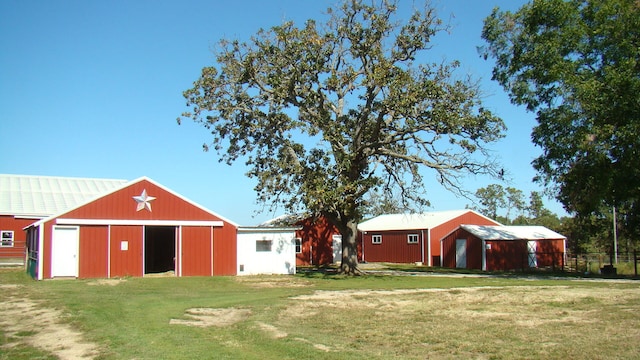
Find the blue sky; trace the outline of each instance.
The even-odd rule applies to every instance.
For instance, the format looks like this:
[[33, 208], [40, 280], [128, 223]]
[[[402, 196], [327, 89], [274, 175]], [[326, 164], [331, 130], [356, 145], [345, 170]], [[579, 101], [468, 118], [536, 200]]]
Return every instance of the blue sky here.
[[[230, 166], [218, 163], [216, 153], [202, 151], [202, 144], [210, 140], [207, 130], [187, 120], [179, 127], [175, 120], [186, 108], [182, 94], [197, 78], [202, 67], [214, 64], [213, 49], [220, 38], [247, 39], [260, 28], [268, 28], [290, 19], [300, 24], [308, 18], [323, 19], [325, 9], [336, 1], [245, 1], [106, 1], [62, 0], [56, 1], [2, 0], [0, 7], [0, 173], [129, 179], [147, 176], [200, 204], [242, 225], [252, 225], [284, 213], [286, 209], [255, 214], [264, 207], [255, 202], [255, 181], [244, 176], [247, 170], [242, 161]], [[530, 163], [541, 152], [530, 143], [530, 132], [535, 123], [533, 115], [511, 104], [498, 84], [490, 80], [491, 63], [480, 58], [475, 47], [483, 44], [480, 37], [482, 22], [494, 6], [515, 11], [524, 1], [507, 0], [501, 1], [443, 0], [433, 3], [440, 17], [453, 26], [451, 34], [438, 37], [434, 49], [427, 55], [434, 60], [460, 60], [462, 73], [480, 80], [486, 106], [504, 119], [509, 129], [506, 138], [492, 146], [513, 181], [503, 186], [513, 186], [526, 192], [542, 189], [531, 181], [535, 173]], [[425, 179], [433, 184], [428, 195], [433, 210], [463, 209], [470, 201], [447, 192], [438, 186], [433, 175]], [[497, 182], [489, 178], [470, 177], [462, 181], [469, 191]], [[549, 200], [546, 207], [559, 214], [563, 213], [560, 205]]]

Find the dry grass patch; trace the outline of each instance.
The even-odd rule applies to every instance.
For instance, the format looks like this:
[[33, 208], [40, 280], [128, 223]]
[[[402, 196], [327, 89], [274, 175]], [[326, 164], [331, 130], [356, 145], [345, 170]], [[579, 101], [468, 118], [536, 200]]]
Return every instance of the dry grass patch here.
[[[489, 354], [495, 358], [508, 358], [526, 353], [536, 358], [557, 358], [569, 355], [586, 356], [605, 352], [611, 347], [607, 338], [616, 336], [618, 343], [640, 338], [640, 317], [630, 311], [637, 311], [640, 298], [640, 289], [606, 289], [559, 286], [525, 286], [499, 287], [472, 287], [444, 289], [317, 291], [312, 294], [294, 297], [291, 304], [278, 316], [278, 326], [284, 329], [296, 329], [298, 334], [312, 342], [322, 338], [338, 349], [353, 349], [371, 357], [398, 356], [405, 358], [423, 358], [426, 353], [431, 358], [453, 358], [462, 357], [483, 358], [482, 354]], [[608, 309], [618, 313], [629, 308], [629, 316], [611, 322]], [[610, 350], [619, 354], [620, 349], [614, 346]]]
[[212, 326], [221, 327], [229, 326], [244, 320], [248, 318], [251, 314], [251, 310], [249, 309], [226, 308], [222, 309], [202, 308], [192, 308], [186, 310], [185, 315], [184, 316], [188, 319], [170, 319], [170, 325], [181, 325], [201, 327], [208, 327]]
[[32, 300], [20, 293], [20, 286], [14, 285], [1, 285], [0, 289], [5, 292], [3, 300], [0, 304], [0, 325], [6, 337], [10, 340], [4, 346], [11, 347], [24, 343], [48, 352], [62, 359], [94, 359], [98, 354], [98, 346], [83, 339], [82, 333], [73, 329], [71, 325], [62, 321], [65, 317], [61, 310], [44, 307], [37, 301]]
[[274, 275], [272, 276], [267, 275], [263, 276], [237, 276], [235, 279], [236, 282], [257, 288], [296, 288], [312, 286], [312, 285], [309, 281], [288, 275]]

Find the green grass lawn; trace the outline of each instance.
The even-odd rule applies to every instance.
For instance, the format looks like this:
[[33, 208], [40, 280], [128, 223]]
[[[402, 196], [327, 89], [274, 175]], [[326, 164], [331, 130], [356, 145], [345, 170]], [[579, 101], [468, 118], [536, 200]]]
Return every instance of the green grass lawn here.
[[[488, 358], [495, 359], [638, 358], [640, 351], [640, 283], [613, 281], [536, 280], [504, 277], [391, 276], [381, 275], [350, 278], [312, 273], [294, 276], [158, 278], [126, 278], [121, 281], [69, 280], [33, 281], [19, 270], [1, 269], [0, 274], [0, 301], [6, 304], [18, 296], [37, 301], [38, 307], [60, 309], [64, 315], [59, 321], [79, 331], [85, 340], [98, 345], [98, 359], [360, 359]], [[37, 348], [31, 341], [43, 327], [12, 332], [3, 327], [0, 331], [0, 359], [51, 359], [53, 353]], [[170, 323], [174, 320], [192, 320], [185, 312], [195, 308], [236, 311], [240, 316], [233, 322], [220, 325], [223, 315], [212, 316], [212, 326], [192, 326]]]

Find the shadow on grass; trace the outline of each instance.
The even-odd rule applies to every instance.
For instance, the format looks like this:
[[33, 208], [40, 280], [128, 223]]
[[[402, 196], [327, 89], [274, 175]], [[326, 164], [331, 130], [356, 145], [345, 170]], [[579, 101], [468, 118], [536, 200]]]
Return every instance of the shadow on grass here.
[[[473, 269], [467, 269], [419, 266], [411, 264], [377, 263], [372, 268], [370, 264], [361, 264], [362, 276], [369, 276], [373, 277], [384, 276], [392, 276], [439, 275], [445, 275], [476, 276], [512, 278], [530, 277], [555, 279], [559, 278], [574, 279], [611, 279], [640, 280], [640, 276], [618, 274], [612, 275], [593, 273], [581, 273], [550, 269], [531, 269], [508, 271], [485, 271]], [[297, 269], [297, 275], [308, 278], [327, 279], [340, 279], [351, 278], [351, 276], [340, 274], [338, 265], [325, 265], [323, 266], [299, 266]]]

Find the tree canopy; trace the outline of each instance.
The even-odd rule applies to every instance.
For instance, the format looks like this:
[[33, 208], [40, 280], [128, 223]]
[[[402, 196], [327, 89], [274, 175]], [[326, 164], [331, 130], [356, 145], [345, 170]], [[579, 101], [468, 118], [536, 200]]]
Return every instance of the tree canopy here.
[[201, 124], [212, 133], [212, 141], [204, 147], [216, 149], [221, 160], [230, 163], [242, 158], [249, 169], [248, 175], [258, 180], [256, 190], [259, 201], [291, 210], [300, 208], [327, 217], [343, 234], [342, 272], [349, 273], [356, 271], [356, 226], [362, 215], [367, 194], [373, 191], [383, 194], [399, 194], [404, 205], [427, 203], [423, 167], [433, 170], [439, 182], [448, 188], [461, 190], [458, 180], [462, 173], [496, 174], [497, 169], [487, 151], [486, 145], [500, 138], [504, 128], [504, 122], [482, 106], [478, 85], [472, 79], [456, 77], [455, 72], [459, 62], [430, 62], [424, 60], [423, 53], [431, 48], [432, 38], [445, 28], [428, 5], [402, 20], [398, 15], [398, 3], [386, 0], [374, 1], [346, 0], [339, 7], [328, 9], [328, 20], [321, 24], [311, 19], [299, 27], [290, 21], [259, 32], [247, 41], [222, 39], [216, 52], [217, 63], [203, 68], [201, 76], [184, 95], [190, 108], [178, 121], [187, 117]]
[[481, 50], [484, 57], [496, 59], [492, 77], [507, 90], [513, 103], [523, 105], [536, 114], [538, 124], [532, 131], [533, 142], [542, 148], [543, 154], [532, 162], [539, 175], [538, 180], [547, 184], [568, 211], [584, 216], [599, 212], [604, 207], [617, 206], [623, 208], [630, 221], [637, 223], [640, 218], [640, 87], [640, 3], [636, 0], [536, 0], [526, 4], [515, 13], [494, 10], [485, 20], [482, 36], [489, 44]]

